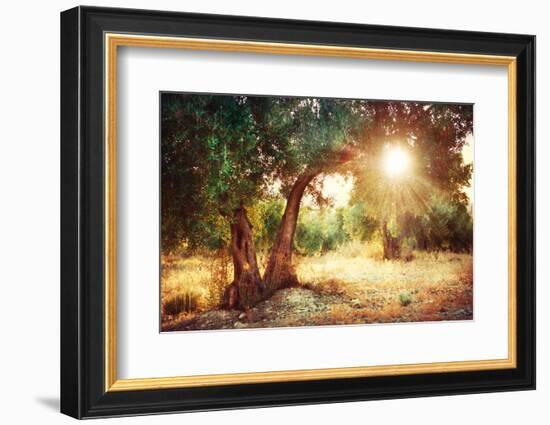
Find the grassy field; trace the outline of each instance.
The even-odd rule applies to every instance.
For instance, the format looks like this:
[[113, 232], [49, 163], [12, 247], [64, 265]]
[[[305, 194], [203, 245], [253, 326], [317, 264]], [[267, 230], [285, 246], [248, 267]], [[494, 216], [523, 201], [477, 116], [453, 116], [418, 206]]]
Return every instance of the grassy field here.
[[385, 261], [371, 248], [357, 243], [322, 256], [296, 257], [297, 271], [302, 287], [285, 290], [245, 314], [224, 312], [217, 316], [205, 313], [217, 310], [223, 289], [230, 281], [232, 273], [229, 259], [218, 256], [195, 256], [187, 258], [163, 258], [161, 293], [163, 330], [203, 329], [245, 327], [270, 327], [316, 325], [457, 320], [472, 319], [473, 296], [472, 256], [468, 254], [415, 252], [412, 261]]

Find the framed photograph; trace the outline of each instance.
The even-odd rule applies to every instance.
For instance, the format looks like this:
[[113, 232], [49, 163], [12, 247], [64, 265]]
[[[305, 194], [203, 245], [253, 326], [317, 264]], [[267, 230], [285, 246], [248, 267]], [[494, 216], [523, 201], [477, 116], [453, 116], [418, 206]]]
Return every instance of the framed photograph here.
[[535, 36], [119, 9], [79, 7], [61, 13], [61, 412], [80, 418], [535, 389]]

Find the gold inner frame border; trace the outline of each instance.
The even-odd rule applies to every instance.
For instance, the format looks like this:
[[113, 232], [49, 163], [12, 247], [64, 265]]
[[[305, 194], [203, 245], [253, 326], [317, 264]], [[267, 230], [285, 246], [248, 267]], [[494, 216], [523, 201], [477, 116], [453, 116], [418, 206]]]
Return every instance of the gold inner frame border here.
[[[516, 265], [517, 242], [516, 225], [516, 91], [517, 81], [515, 56], [505, 56], [349, 47], [317, 45], [173, 37], [106, 33], [104, 37], [105, 57], [105, 122], [104, 146], [105, 150], [105, 272], [104, 276], [105, 294], [105, 368], [104, 373], [105, 391], [127, 391], [279, 382], [404, 375], [427, 373], [441, 373], [506, 369], [515, 368], [517, 364], [516, 353]], [[314, 56], [417, 62], [504, 66], [508, 73], [508, 357], [504, 359], [371, 366], [224, 374], [122, 379], [117, 378], [116, 270], [117, 261], [116, 250], [116, 149], [117, 50], [122, 46], [272, 54]]]

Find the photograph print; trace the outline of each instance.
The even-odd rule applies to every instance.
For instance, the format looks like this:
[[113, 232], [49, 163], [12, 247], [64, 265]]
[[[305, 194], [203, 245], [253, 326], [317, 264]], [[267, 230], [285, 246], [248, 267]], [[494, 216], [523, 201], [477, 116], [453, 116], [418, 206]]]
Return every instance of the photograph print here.
[[160, 284], [161, 332], [210, 330], [473, 320], [473, 105], [419, 101], [383, 100], [160, 92], [160, 213], [161, 217]]

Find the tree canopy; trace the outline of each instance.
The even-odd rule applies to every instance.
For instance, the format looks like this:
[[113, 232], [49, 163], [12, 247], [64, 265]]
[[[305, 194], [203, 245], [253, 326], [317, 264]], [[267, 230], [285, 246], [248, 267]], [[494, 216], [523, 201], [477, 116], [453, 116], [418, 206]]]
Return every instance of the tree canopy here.
[[281, 97], [196, 95], [165, 93], [162, 98], [162, 146], [161, 150], [162, 172], [162, 231], [163, 247], [172, 248], [183, 240], [192, 246], [221, 243], [212, 233], [223, 234], [219, 230], [220, 216], [228, 215], [242, 203], [252, 205], [260, 199], [270, 198], [277, 190], [284, 194], [289, 192], [296, 177], [306, 170], [331, 166], [350, 135], [354, 123], [350, 104], [344, 100]]

